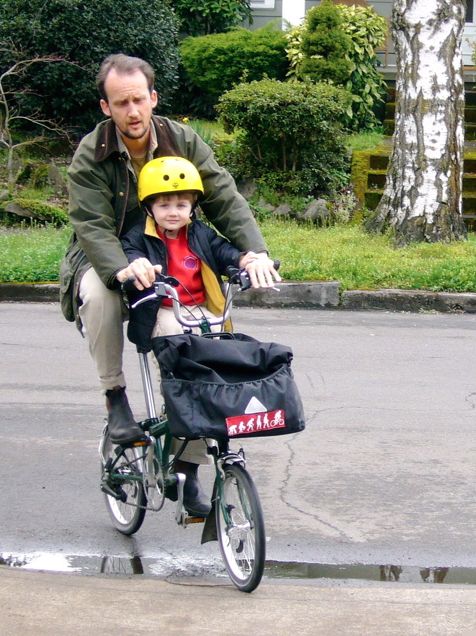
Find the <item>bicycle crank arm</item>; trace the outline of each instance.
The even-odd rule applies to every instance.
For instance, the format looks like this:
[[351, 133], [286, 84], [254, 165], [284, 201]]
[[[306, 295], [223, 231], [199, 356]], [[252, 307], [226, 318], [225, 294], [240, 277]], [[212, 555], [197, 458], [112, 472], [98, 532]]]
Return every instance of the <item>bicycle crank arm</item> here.
[[180, 525], [184, 525], [185, 515], [183, 505], [183, 495], [184, 487], [186, 476], [182, 473], [176, 473], [177, 483], [177, 500], [175, 518], [176, 522]]

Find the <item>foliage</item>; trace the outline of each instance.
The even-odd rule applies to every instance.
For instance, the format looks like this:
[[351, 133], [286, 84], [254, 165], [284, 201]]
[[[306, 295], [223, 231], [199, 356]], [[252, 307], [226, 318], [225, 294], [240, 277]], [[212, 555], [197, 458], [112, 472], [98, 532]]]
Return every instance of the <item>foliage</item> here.
[[[287, 52], [290, 65], [288, 76], [292, 79], [301, 79], [308, 76], [315, 80], [325, 79], [344, 86], [353, 96], [352, 107], [349, 111], [353, 129], [371, 129], [378, 124], [375, 112], [376, 105], [381, 102], [386, 89], [384, 79], [377, 69], [376, 49], [384, 43], [387, 33], [387, 25], [385, 19], [377, 14], [373, 8], [360, 6], [335, 5], [331, 8], [322, 4], [309, 12], [303, 24], [290, 30], [286, 35], [287, 41]], [[339, 18], [336, 30], [342, 32], [348, 37], [347, 49], [343, 52], [350, 74], [345, 78], [332, 73], [331, 55], [328, 60], [320, 57], [325, 55], [324, 51], [329, 42], [330, 37], [319, 22], [314, 32], [316, 53], [312, 53], [314, 62], [307, 60], [306, 48], [302, 41], [310, 37], [311, 25], [309, 15], [319, 14], [320, 11], [324, 16], [338, 14]], [[321, 49], [317, 46], [321, 38], [320, 45]]]
[[217, 34], [185, 39], [180, 46], [183, 69], [182, 91], [190, 105], [190, 112], [202, 116], [213, 116], [214, 108], [220, 96], [244, 78], [248, 81], [259, 80], [265, 76], [278, 79], [284, 79], [288, 64], [285, 50], [286, 42], [284, 34], [272, 26], [254, 31], [238, 29], [225, 34]]
[[[28, 88], [23, 84], [25, 76], [32, 66], [62, 62], [61, 58], [36, 56], [30, 59], [21, 58], [19, 51], [10, 46], [9, 53], [20, 58], [0, 72], [0, 147], [6, 150], [7, 187], [9, 194], [13, 193], [18, 176], [15, 161], [20, 150], [26, 146], [43, 145], [47, 138], [45, 131], [68, 137], [68, 132], [53, 121], [43, 119], [37, 112], [26, 112], [19, 109], [17, 105], [22, 96], [28, 95]], [[26, 125], [36, 132], [29, 136], [19, 133], [17, 129], [20, 124]], [[12, 91], [12, 86], [20, 82], [20, 86], [16, 91]]]
[[[14, 205], [23, 210], [33, 219], [38, 223], [46, 223], [58, 226], [64, 225], [68, 223], [69, 219], [67, 212], [62, 208], [56, 205], [43, 200], [24, 197], [14, 197], [11, 201], [7, 201], [4, 205], [0, 204], [0, 209], [9, 205]], [[12, 214], [10, 218], [14, 218]]]
[[320, 5], [309, 10], [307, 14], [301, 38], [301, 50], [303, 55], [300, 65], [300, 75], [315, 81], [327, 80], [338, 85], [343, 85], [349, 80], [352, 70], [352, 65], [349, 59], [349, 53], [351, 49], [351, 40], [342, 27], [343, 18], [337, 6], [330, 0], [323, 0]]
[[71, 233], [71, 228], [57, 229], [51, 226], [39, 227], [33, 223], [20, 228], [10, 229], [0, 227], [0, 282], [57, 282], [58, 278], [59, 264], [65, 252]]
[[[371, 289], [386, 288], [425, 289], [436, 291], [476, 292], [476, 235], [470, 234], [467, 241], [448, 244], [416, 244], [403, 248], [395, 248], [390, 238], [386, 236], [368, 235], [358, 226], [340, 225], [328, 228], [322, 228], [273, 218], [260, 222], [260, 227], [272, 255], [282, 261], [280, 272], [285, 279], [298, 281], [339, 280], [343, 289]], [[71, 232], [70, 228], [56, 229], [52, 227], [40, 228], [32, 226], [17, 230], [5, 229], [0, 227], [0, 282], [34, 282], [57, 281], [59, 263], [65, 251]]]
[[222, 126], [218, 121], [214, 121], [202, 119], [197, 119], [186, 117], [181, 118], [182, 123], [188, 125], [209, 145], [213, 147], [216, 143], [226, 135]]
[[386, 91], [386, 86], [383, 76], [377, 69], [376, 49], [384, 43], [387, 33], [387, 24], [384, 17], [378, 15], [372, 7], [338, 5], [339, 10], [343, 18], [343, 27], [346, 33], [350, 36], [352, 44], [348, 57], [352, 64], [352, 73], [345, 86], [353, 96], [352, 115], [353, 129], [369, 129], [375, 126], [377, 122], [374, 112], [375, 106], [382, 101]]
[[25, 82], [31, 91], [18, 97], [20, 109], [30, 112], [40, 112], [44, 118], [62, 120], [82, 134], [97, 122], [99, 112], [94, 80], [100, 63], [110, 53], [121, 52], [146, 59], [156, 70], [157, 89], [161, 96], [160, 107], [164, 110], [170, 107], [172, 95], [177, 83], [178, 52], [177, 47], [178, 22], [169, 4], [160, 0], [100, 0], [93, 2], [80, 0], [10, 0], [2, 3], [0, 15], [0, 41], [5, 44], [0, 52], [0, 69], [8, 68], [15, 60], [11, 50], [21, 49], [26, 58], [56, 55], [76, 64], [48, 64], [28, 71]]
[[272, 219], [259, 224], [271, 254], [283, 262], [280, 271], [285, 279], [300, 281], [327, 280], [339, 280], [343, 290], [391, 288], [412, 289], [423, 289], [435, 291], [476, 292], [476, 235], [470, 235], [468, 241], [445, 244], [415, 244], [402, 248], [396, 248], [390, 236], [381, 235], [369, 235], [358, 225], [338, 225], [328, 228], [317, 228], [311, 225], [298, 225], [294, 222]]
[[288, 58], [289, 66], [287, 77], [292, 80], [297, 80], [301, 78], [301, 73], [300, 69], [304, 55], [302, 49], [302, 35], [306, 24], [302, 23], [287, 30], [285, 34], [287, 44], [286, 47], [286, 53]]
[[173, 5], [173, 9], [180, 21], [180, 31], [185, 34], [193, 36], [205, 35], [222, 32], [239, 25], [245, 20], [252, 21], [252, 14], [249, 0], [174, 0]]
[[48, 163], [35, 161], [30, 158], [26, 158], [23, 162], [17, 178], [17, 184], [23, 185], [24, 184], [29, 184], [32, 188], [39, 189], [46, 187], [48, 184]]
[[331, 191], [342, 186], [347, 179], [346, 172], [347, 159], [342, 128], [342, 122], [351, 97], [345, 90], [326, 84], [313, 84], [309, 82], [293, 83], [267, 79], [238, 85], [220, 98], [218, 109], [226, 131], [238, 130], [235, 143], [229, 149], [231, 159], [228, 168], [236, 178], [262, 178], [273, 189], [305, 195]]
[[346, 146], [351, 152], [355, 151], [372, 150], [380, 146], [385, 141], [385, 136], [379, 131], [371, 130], [373, 131], [366, 131], [349, 135], [346, 140]]

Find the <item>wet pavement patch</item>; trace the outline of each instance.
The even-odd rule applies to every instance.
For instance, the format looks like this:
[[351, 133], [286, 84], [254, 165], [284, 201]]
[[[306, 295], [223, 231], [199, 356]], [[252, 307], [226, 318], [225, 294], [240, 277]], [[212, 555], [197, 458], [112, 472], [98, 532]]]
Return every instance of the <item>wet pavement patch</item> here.
[[[156, 576], [162, 579], [186, 579], [190, 582], [194, 579], [226, 579], [227, 575], [221, 559], [213, 560], [182, 557], [166, 554], [156, 557], [122, 556], [92, 556], [66, 555], [59, 553], [35, 553], [24, 555], [16, 555], [0, 553], [0, 565], [40, 571], [67, 572], [86, 575], [106, 574], [111, 575], [137, 575]], [[389, 565], [296, 563], [295, 562], [267, 561], [264, 576], [270, 579], [304, 580], [308, 582], [320, 580], [349, 580], [412, 583], [425, 583], [463, 585], [476, 585], [476, 568], [454, 567], [428, 567]]]
[[382, 581], [408, 583], [440, 583], [476, 585], [476, 568], [454, 567], [429, 567], [386, 565], [342, 564], [337, 565], [329, 564], [267, 561], [266, 574], [269, 578], [290, 579], [328, 579], [374, 581]]

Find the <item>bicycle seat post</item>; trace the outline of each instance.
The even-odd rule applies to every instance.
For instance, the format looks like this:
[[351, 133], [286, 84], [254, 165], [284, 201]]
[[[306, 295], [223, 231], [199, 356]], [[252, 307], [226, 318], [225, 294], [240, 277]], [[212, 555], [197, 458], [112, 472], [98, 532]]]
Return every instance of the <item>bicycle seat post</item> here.
[[156, 410], [152, 386], [150, 370], [147, 353], [138, 351], [140, 366], [142, 382], [148, 417], [151, 419], [156, 418]]

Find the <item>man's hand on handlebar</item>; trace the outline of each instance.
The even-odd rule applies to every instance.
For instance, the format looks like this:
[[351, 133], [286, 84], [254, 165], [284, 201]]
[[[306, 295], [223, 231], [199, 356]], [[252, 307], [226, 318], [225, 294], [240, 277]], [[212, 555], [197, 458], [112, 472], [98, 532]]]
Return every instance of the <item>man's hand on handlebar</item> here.
[[257, 253], [250, 251], [245, 254], [241, 257], [239, 265], [246, 270], [250, 278], [251, 285], [253, 288], [268, 287], [274, 287], [275, 283], [282, 280], [274, 265], [274, 261], [268, 257], [266, 252]]
[[129, 264], [129, 266], [117, 272], [116, 277], [119, 282], [122, 283], [129, 279], [134, 279], [134, 284], [137, 289], [142, 290], [151, 287], [154, 283], [156, 279], [156, 274], [162, 273], [162, 265], [152, 265], [147, 258], [142, 257], [136, 259]]

